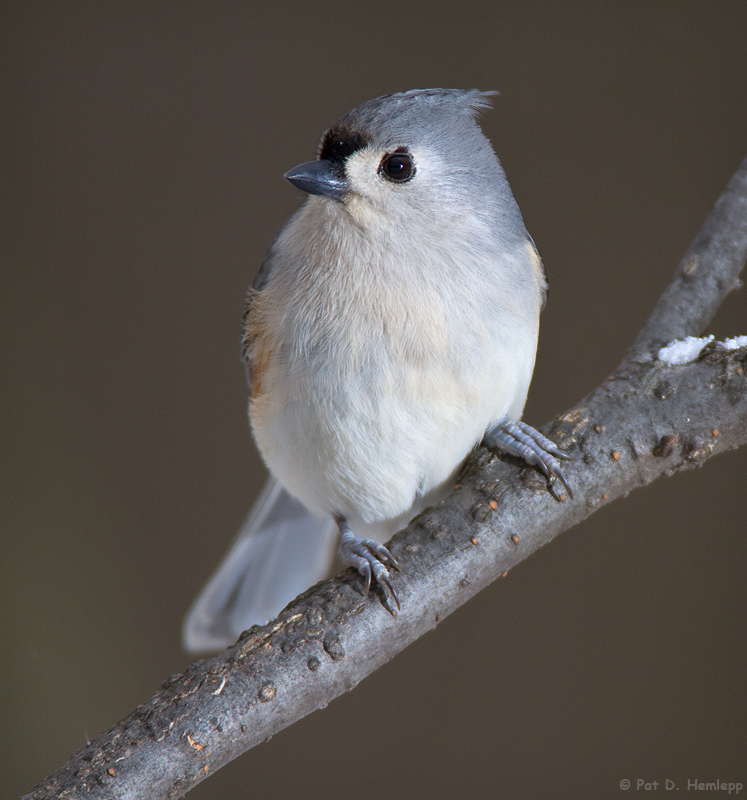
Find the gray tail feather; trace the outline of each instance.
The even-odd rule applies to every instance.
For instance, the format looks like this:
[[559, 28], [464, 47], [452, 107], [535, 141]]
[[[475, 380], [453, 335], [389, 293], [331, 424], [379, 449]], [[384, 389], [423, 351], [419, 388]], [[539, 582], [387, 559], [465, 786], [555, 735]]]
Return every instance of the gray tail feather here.
[[185, 619], [183, 627], [183, 645], [188, 652], [200, 652], [221, 649], [235, 642], [239, 635], [254, 624], [262, 624], [275, 616], [296, 596], [327, 575], [332, 560], [337, 531], [333, 520], [316, 518], [271, 477], [223, 561], [195, 601]]

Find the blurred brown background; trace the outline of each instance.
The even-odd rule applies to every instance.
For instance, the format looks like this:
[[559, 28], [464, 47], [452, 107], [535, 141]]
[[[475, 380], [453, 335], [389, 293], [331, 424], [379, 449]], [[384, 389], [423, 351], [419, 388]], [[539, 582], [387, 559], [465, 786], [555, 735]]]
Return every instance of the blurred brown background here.
[[[547, 266], [551, 286], [526, 418], [538, 426], [580, 399], [615, 367], [747, 148], [747, 4], [739, 2], [562, 3], [505, 2], [380, 4], [223, 2], [206, 3], [4, 3], [0, 18], [2, 73], [2, 486], [0, 773], [5, 797], [27, 791], [79, 747], [130, 711], [188, 662], [179, 642], [182, 615], [228, 545], [264, 478], [247, 428], [239, 336], [244, 294], [273, 235], [301, 199], [281, 173], [314, 155], [319, 133], [350, 107], [381, 93], [426, 86], [497, 88], [502, 94], [484, 121]], [[745, 474], [747, 451], [729, 454], [615, 503], [544, 549], [350, 693], [239, 759], [194, 790], [190, 798], [320, 797], [618, 797], [620, 780], [727, 780], [747, 782]], [[731, 295], [710, 330], [719, 336], [747, 334], [746, 294]]]

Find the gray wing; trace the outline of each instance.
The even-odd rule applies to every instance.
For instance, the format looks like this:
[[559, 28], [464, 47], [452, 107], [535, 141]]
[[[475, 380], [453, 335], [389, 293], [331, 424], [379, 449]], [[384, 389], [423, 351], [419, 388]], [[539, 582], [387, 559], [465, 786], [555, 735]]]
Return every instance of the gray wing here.
[[272, 267], [272, 247], [264, 260], [254, 281], [247, 294], [243, 318], [242, 356], [245, 366], [246, 379], [250, 395], [252, 390], [252, 366], [250, 353], [249, 319], [251, 312], [252, 301], [255, 295], [263, 289], [267, 282], [271, 273]]
[[337, 531], [334, 520], [316, 518], [271, 477], [225, 558], [196, 600], [185, 618], [183, 629], [183, 645], [189, 652], [199, 652], [221, 649], [235, 642], [240, 634], [254, 624], [263, 624], [274, 617], [296, 596], [327, 575], [331, 564]]
[[536, 270], [541, 292], [541, 310], [543, 310], [546, 304], [548, 287], [546, 277], [546, 271], [537, 247], [531, 236], [527, 233], [526, 235], [530, 246], [530, 251]]

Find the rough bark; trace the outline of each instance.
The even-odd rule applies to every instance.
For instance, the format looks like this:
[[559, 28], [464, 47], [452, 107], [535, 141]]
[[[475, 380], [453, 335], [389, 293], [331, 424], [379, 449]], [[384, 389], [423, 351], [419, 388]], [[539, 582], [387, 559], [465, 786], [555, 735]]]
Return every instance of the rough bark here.
[[171, 676], [154, 696], [72, 758], [24, 798], [119, 798], [135, 800], [178, 797], [227, 762], [351, 688], [475, 594], [548, 541], [614, 499], [665, 474], [700, 465], [709, 457], [747, 442], [747, 348], [730, 351], [711, 345], [691, 364], [671, 368], [655, 359], [656, 347], [671, 339], [701, 333], [730, 289], [736, 288], [747, 250], [747, 163], [745, 159], [711, 214], [620, 368], [579, 404], [543, 429], [576, 459], [565, 468], [576, 498], [562, 503], [552, 498], [542, 477], [515, 460], [478, 450], [468, 461], [455, 491], [437, 507], [428, 509], [392, 540], [391, 550], [403, 568], [392, 580], [403, 604], [401, 613], [393, 618], [377, 595], [362, 598], [359, 578], [349, 570], [308, 590], [267, 626], [250, 629], [237, 644], [217, 656], [193, 663], [184, 674]]

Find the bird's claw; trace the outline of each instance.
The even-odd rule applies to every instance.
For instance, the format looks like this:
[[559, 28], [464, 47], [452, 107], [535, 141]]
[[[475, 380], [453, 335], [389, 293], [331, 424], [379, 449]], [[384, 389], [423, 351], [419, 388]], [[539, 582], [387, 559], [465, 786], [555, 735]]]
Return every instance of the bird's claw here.
[[[387, 598], [387, 604], [391, 613], [396, 615], [400, 608], [400, 602], [390, 579], [388, 567], [401, 571], [398, 563], [385, 546], [371, 539], [363, 539], [354, 536], [346, 524], [340, 526], [342, 535], [339, 553], [342, 560], [346, 565], [354, 567], [364, 579], [363, 595], [367, 597], [370, 591], [372, 581], [382, 588]], [[388, 602], [391, 595], [394, 605]]]
[[488, 447], [497, 448], [522, 459], [531, 466], [536, 466], [547, 476], [550, 493], [557, 499], [562, 501], [563, 497], [558, 495], [553, 483], [558, 479], [565, 488], [569, 497], [573, 500], [573, 493], [560, 465], [560, 460], [572, 460], [571, 456], [563, 452], [550, 440], [528, 424], [519, 421], [515, 423], [508, 422], [500, 423], [488, 431], [485, 437], [485, 442]]

